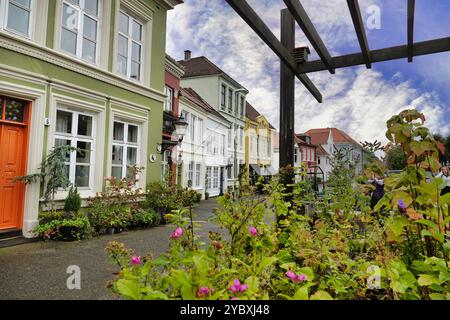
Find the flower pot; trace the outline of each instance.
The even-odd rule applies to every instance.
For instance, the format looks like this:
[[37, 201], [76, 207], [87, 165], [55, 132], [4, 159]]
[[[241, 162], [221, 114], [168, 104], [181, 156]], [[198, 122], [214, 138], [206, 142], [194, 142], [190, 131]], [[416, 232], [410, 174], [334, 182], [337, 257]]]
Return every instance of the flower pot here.
[[110, 235], [114, 235], [115, 233], [115, 228], [113, 227], [111, 227], [107, 229], [106, 234]]

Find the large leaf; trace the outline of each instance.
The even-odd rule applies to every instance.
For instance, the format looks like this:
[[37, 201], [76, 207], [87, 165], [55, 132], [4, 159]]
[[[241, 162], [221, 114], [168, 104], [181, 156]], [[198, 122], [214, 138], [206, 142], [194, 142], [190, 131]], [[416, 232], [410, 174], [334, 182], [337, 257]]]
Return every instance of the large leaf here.
[[255, 293], [259, 291], [259, 288], [260, 282], [258, 278], [254, 276], [249, 276], [245, 281], [245, 282], [249, 287], [249, 291]]
[[293, 300], [307, 300], [309, 299], [308, 294], [308, 287], [300, 287], [296, 292], [293, 297]]
[[405, 227], [410, 225], [410, 224], [409, 220], [405, 217], [401, 216], [394, 216], [393, 218], [388, 220], [387, 223], [387, 227], [394, 235], [395, 236], [399, 236], [402, 234]]
[[331, 295], [327, 292], [322, 290], [319, 290], [311, 296], [310, 300], [334, 300]]
[[139, 300], [140, 298], [140, 289], [136, 281], [123, 279], [117, 280], [116, 287], [120, 294], [124, 296], [133, 300]]
[[259, 265], [256, 274], [257, 272], [257, 275], [261, 274], [264, 269], [274, 264], [278, 259], [277, 257], [264, 257], [261, 261]]
[[441, 284], [440, 280], [434, 276], [433, 275], [423, 274], [421, 275], [420, 275], [417, 281], [418, 281], [419, 286], [429, 286], [433, 284], [437, 284], [437, 285]]

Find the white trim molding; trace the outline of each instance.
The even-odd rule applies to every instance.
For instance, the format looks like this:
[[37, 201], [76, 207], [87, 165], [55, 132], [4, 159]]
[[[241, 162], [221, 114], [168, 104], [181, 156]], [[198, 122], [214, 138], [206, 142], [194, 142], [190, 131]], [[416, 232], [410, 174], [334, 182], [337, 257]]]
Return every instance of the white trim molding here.
[[[27, 175], [32, 174], [39, 173], [39, 168], [42, 160], [44, 139], [44, 128], [46, 97], [46, 91], [34, 89], [28, 86], [16, 85], [10, 82], [4, 82], [0, 81], [0, 93], [6, 95], [23, 99], [31, 102], [31, 120], [29, 126], [28, 156], [27, 163]], [[35, 237], [33, 231], [38, 224], [40, 193], [40, 183], [34, 183], [26, 186], [24, 201], [24, 207], [22, 229], [23, 237], [30, 238]]]
[[155, 100], [160, 102], [164, 102], [166, 97], [163, 92], [143, 85], [137, 82], [126, 79], [115, 74], [98, 68], [83, 62], [64, 54], [44, 47], [40, 47], [29, 41], [23, 41], [5, 34], [0, 37], [0, 47], [29, 56], [58, 66], [107, 83]]

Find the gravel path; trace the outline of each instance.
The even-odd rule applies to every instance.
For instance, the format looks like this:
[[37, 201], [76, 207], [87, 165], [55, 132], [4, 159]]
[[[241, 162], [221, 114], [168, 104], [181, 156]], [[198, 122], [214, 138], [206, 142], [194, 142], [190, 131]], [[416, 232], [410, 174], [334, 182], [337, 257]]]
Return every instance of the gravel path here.
[[[106, 282], [112, 278], [112, 274], [118, 268], [108, 262], [105, 249], [109, 241], [116, 241], [125, 243], [128, 248], [133, 248], [139, 256], [151, 253], [156, 256], [168, 249], [170, 235], [174, 227], [169, 225], [145, 230], [133, 231], [111, 236], [105, 236], [83, 241], [70, 243], [56, 242], [37, 242], [6, 248], [0, 248], [0, 300], [7, 299], [61, 300], [80, 299], [99, 300], [116, 298], [105, 286]], [[194, 209], [195, 215], [195, 221], [199, 222], [202, 226], [200, 233], [203, 237], [207, 236], [209, 230], [220, 232], [220, 229], [210, 221], [217, 200], [211, 199], [203, 202]], [[66, 272], [70, 265], [79, 265], [81, 272], [81, 290], [69, 290], [66, 286], [66, 281], [69, 276]]]

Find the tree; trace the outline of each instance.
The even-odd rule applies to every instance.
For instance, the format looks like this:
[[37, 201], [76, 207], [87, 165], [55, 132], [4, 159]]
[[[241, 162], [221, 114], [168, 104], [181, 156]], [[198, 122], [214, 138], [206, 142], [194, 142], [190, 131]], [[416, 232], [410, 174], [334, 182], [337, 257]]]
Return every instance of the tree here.
[[439, 161], [444, 164], [446, 164], [450, 163], [450, 135], [445, 138], [445, 137], [439, 134], [434, 134], [434, 139], [440, 143], [438, 146], [440, 150], [440, 154]]
[[407, 163], [406, 156], [401, 146], [393, 146], [386, 150], [385, 163], [386, 167], [390, 170], [402, 170], [406, 168]]

